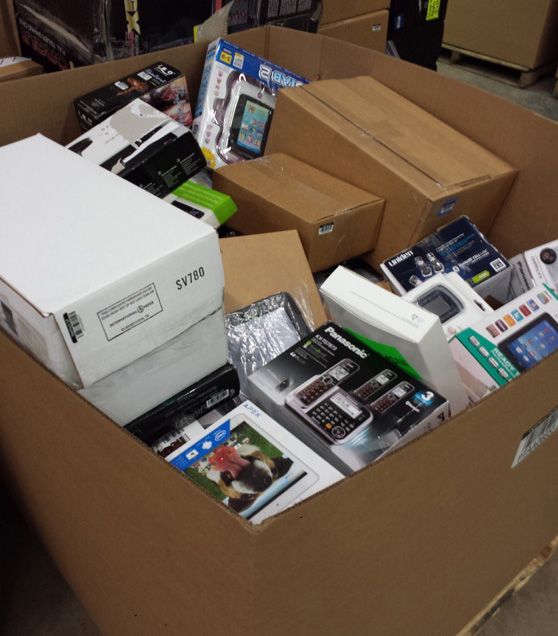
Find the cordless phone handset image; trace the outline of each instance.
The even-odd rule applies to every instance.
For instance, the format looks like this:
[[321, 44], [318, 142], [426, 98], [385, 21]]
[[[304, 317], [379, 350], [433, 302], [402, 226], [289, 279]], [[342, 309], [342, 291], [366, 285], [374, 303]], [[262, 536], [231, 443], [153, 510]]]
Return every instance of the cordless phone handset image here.
[[286, 397], [286, 403], [296, 411], [305, 412], [331, 389], [336, 386], [359, 370], [359, 366], [353, 361], [348, 359], [344, 359], [320, 375], [312, 377], [305, 383], [298, 387]]
[[388, 411], [393, 406], [413, 392], [415, 388], [412, 384], [406, 381], [402, 381], [371, 404], [371, 408], [372, 412], [378, 415], [382, 415]]
[[385, 369], [370, 379], [354, 391], [353, 392], [354, 395], [365, 404], [370, 402], [370, 400], [378, 391], [397, 378], [397, 374], [393, 371], [389, 369]]

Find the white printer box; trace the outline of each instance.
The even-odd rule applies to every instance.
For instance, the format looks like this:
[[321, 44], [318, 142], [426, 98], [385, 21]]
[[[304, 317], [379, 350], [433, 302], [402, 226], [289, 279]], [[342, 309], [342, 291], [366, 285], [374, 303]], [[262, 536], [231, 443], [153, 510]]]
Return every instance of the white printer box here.
[[213, 229], [40, 135], [0, 148], [0, 169], [3, 184], [0, 193], [0, 311], [3, 327], [52, 371], [76, 389], [86, 387], [163, 345], [222, 306], [224, 278], [217, 236]]
[[291, 433], [251, 402], [245, 401], [204, 431], [197, 423], [186, 426], [183, 433], [184, 444], [164, 458], [220, 502], [254, 524], [258, 523], [307, 498], [342, 479], [343, 475]]
[[323, 284], [320, 290], [331, 318], [370, 347], [410, 374], [420, 378], [433, 389], [449, 401], [452, 416], [467, 408], [468, 399], [456, 365], [452, 357], [441, 323], [436, 315], [417, 306], [386, 290], [344, 267], [338, 267]]
[[78, 391], [81, 395], [118, 424], [125, 425], [155, 407], [185, 388], [193, 384], [222, 366], [227, 362], [228, 352], [223, 309], [206, 317], [168, 342], [123, 368]]

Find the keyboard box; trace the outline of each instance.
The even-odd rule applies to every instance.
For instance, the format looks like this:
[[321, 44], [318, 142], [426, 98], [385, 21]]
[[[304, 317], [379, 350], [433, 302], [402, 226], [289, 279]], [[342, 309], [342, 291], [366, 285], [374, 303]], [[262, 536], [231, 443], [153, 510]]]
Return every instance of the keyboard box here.
[[409, 375], [333, 323], [328, 323], [249, 376], [249, 396], [274, 418], [338, 469], [346, 474], [360, 469], [422, 434], [433, 429], [449, 418], [449, 405], [447, 400], [434, 392], [422, 382]]

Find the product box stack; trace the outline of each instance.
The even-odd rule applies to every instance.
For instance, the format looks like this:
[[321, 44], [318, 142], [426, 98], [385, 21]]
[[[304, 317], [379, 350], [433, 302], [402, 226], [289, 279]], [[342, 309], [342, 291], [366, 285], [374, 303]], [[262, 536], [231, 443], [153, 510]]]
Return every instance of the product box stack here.
[[355, 2], [344, 2], [340, 0], [323, 0], [322, 14], [318, 31], [320, 34], [349, 42], [378, 51], [384, 51], [386, 44], [388, 29], [390, 0], [359, 0]]
[[[553, 166], [558, 132], [551, 122], [476, 90], [354, 44], [294, 30], [268, 27], [107, 64], [0, 84], [0, 175], [0, 455], [5, 472], [59, 566], [105, 634], [211, 633], [284, 634], [343, 634], [349, 614], [358, 633], [457, 633], [558, 531], [557, 471], [558, 225], [551, 209], [558, 192]], [[352, 19], [337, 5], [324, 5], [325, 25]], [[359, 3], [363, 17], [379, 8]], [[339, 604], [339, 586], [352, 590]]]

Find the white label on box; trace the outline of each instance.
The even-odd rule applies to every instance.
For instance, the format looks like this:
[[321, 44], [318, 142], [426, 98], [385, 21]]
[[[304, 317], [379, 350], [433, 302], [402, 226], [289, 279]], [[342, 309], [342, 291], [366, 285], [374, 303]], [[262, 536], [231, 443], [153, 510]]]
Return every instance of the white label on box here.
[[318, 232], [319, 235], [322, 235], [327, 234], [332, 232], [334, 228], [334, 224], [333, 223], [329, 223], [320, 226]]
[[377, 24], [372, 25], [372, 30], [373, 32], [377, 32], [381, 31], [382, 27], [381, 24], [377, 23]]
[[98, 316], [108, 341], [113, 339], [162, 312], [163, 310], [155, 285], [152, 283], [97, 313]]
[[558, 428], [558, 408], [524, 434], [521, 440], [512, 465], [512, 469], [520, 463], [550, 437]]

